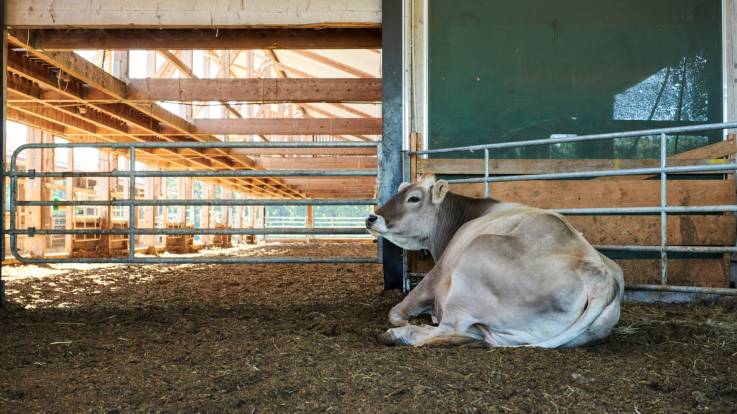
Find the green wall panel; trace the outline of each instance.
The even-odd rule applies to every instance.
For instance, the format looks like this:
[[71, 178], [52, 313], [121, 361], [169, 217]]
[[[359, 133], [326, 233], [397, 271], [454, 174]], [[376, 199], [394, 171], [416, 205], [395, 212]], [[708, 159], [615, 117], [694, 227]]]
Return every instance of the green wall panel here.
[[[721, 2], [717, 0], [624, 0], [620, 1], [562, 0], [494, 0], [429, 0], [429, 148], [435, 148], [548, 137], [552, 134], [582, 134], [718, 122], [722, 120], [721, 37]], [[495, 153], [496, 157], [608, 158], [657, 157], [657, 142], [645, 139], [595, 143], [569, 144], [553, 148], [541, 147]], [[681, 137], [669, 141], [669, 152], [680, 151], [718, 139], [716, 135], [709, 137]]]

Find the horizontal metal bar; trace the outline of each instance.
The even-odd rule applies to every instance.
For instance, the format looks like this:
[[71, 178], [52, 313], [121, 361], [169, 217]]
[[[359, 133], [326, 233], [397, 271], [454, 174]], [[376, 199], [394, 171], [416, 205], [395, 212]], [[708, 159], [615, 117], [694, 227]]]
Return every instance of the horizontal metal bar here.
[[21, 262], [31, 264], [49, 263], [122, 264], [194, 264], [374, 264], [381, 263], [377, 257], [260, 257], [254, 258], [232, 257], [140, 257], [130, 258], [126, 257], [94, 258], [28, 258], [16, 255], [16, 259]]
[[696, 132], [729, 129], [737, 128], [737, 122], [731, 122], [727, 123], [718, 123], [679, 127], [643, 130], [589, 135], [554, 138], [547, 138], [531, 140], [511, 142], [455, 147], [414, 151], [410, 153], [417, 154], [427, 154], [442, 153], [464, 151], [474, 151], [488, 149], [515, 148], [520, 147], [574, 142], [603, 140], [646, 136], [651, 135], [655, 136], [664, 133], [669, 135], [690, 132]]
[[[151, 206], [300, 206], [313, 205], [317, 206], [328, 205], [332, 206], [353, 205], [374, 205], [378, 204], [378, 200], [374, 199], [188, 199], [142, 199], [135, 201], [136, 206], [140, 207]], [[130, 202], [126, 199], [120, 200], [73, 200], [69, 201], [65, 200], [47, 201], [16, 201], [16, 206], [57, 206], [61, 207], [68, 206], [128, 206]]]
[[22, 145], [17, 148], [16, 153], [27, 149], [56, 148], [144, 148], [252, 148], [256, 149], [265, 148], [357, 148], [377, 147], [380, 142], [364, 141], [338, 141], [316, 142], [297, 142], [293, 141], [285, 142], [272, 141], [268, 142], [233, 142], [214, 141], [210, 142], [131, 142], [125, 143], [121, 142], [99, 143], [101, 142], [89, 143], [31, 143]]
[[594, 247], [599, 250], [631, 251], [636, 252], [659, 252], [663, 250], [667, 252], [696, 253], [726, 253], [737, 252], [737, 247], [733, 246], [667, 246], [663, 248], [659, 246], [623, 245], [595, 245]]
[[[341, 228], [258, 228], [250, 229], [246, 228], [234, 229], [201, 228], [183, 229], [135, 228], [135, 235], [195, 235], [199, 234], [204, 235], [290, 235], [294, 234], [305, 235], [369, 235], [368, 231], [362, 227], [346, 227]], [[21, 229], [10, 229], [6, 231], [9, 234], [32, 236], [37, 235], [129, 235], [129, 227], [124, 228], [102, 229], [37, 229], [33, 228]]]
[[731, 296], [737, 296], [737, 289], [733, 288], [721, 288], [707, 287], [687, 286], [644, 284], [628, 284], [624, 287], [628, 290], [643, 291], [653, 291], [676, 292], [700, 294], [713, 294]]
[[[737, 295], [737, 288], [718, 288], [704, 287], [688, 286], [641, 284], [628, 284], [625, 285], [625, 289], [630, 290], [656, 291], [689, 293], [702, 294], [712, 294], [733, 296]], [[426, 273], [413, 272], [415, 273], [408, 273], [408, 277], [424, 277]]]
[[377, 176], [377, 170], [372, 169], [364, 170], [183, 170], [168, 170], [162, 171], [158, 170], [128, 171], [117, 170], [109, 171], [57, 171], [47, 172], [25, 171], [9, 171], [6, 175], [12, 177], [39, 178], [65, 178], [88, 177], [310, 177]]
[[657, 167], [649, 168], [641, 168], [618, 170], [605, 170], [574, 172], [561, 173], [533, 174], [496, 177], [483, 177], [446, 180], [452, 184], [458, 184], [496, 182], [526, 181], [537, 180], [568, 179], [634, 175], [667, 173], [668, 174], [678, 173], [711, 172], [737, 170], [737, 163], [731, 163], [727, 164], [686, 166], [677, 166], [661, 168]]
[[630, 214], [658, 214], [663, 211], [667, 213], [677, 214], [680, 213], [708, 213], [731, 212], [737, 212], [737, 205], [714, 205], [710, 206], [685, 206], [651, 207], [625, 207], [603, 208], [571, 208], [549, 209], [561, 214], [570, 215], [607, 215]]

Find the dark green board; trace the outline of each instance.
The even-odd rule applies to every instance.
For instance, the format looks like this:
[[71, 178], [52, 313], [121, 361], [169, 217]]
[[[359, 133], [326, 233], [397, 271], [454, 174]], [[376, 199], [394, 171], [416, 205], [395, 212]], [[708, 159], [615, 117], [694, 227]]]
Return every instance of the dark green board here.
[[[722, 121], [722, 97], [721, 2], [717, 0], [502, 0], [429, 0], [429, 148], [436, 148], [542, 138], [555, 134], [584, 134], [718, 122]], [[657, 141], [645, 139], [594, 143], [568, 144], [552, 148], [546, 146], [494, 153], [491, 157], [554, 158], [643, 158], [658, 157]], [[684, 137], [669, 139], [669, 152], [680, 151], [720, 139], [718, 133], [708, 137]], [[469, 153], [456, 153], [456, 157], [469, 157]]]

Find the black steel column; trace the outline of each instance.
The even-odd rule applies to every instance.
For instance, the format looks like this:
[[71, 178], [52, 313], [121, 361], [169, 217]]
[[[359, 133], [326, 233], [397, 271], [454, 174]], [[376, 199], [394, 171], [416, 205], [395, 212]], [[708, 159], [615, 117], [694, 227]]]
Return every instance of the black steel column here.
[[0, 23], [2, 23], [0, 35], [0, 40], [2, 48], [0, 58], [0, 237], [0, 308], [4, 303], [5, 287], [2, 278], [2, 262], [5, 257], [5, 223], [4, 219], [5, 209], [5, 160], [6, 154], [5, 150], [6, 142], [5, 115], [6, 117], [6, 85], [7, 43], [7, 36], [5, 30], [5, 6], [0, 7]]
[[[384, 203], [394, 195], [402, 179], [401, 164], [402, 134], [402, 0], [382, 0], [382, 71], [383, 81], [382, 102], [383, 134], [380, 175], [379, 202]], [[384, 289], [402, 289], [402, 249], [383, 239], [382, 238], [384, 274]]]

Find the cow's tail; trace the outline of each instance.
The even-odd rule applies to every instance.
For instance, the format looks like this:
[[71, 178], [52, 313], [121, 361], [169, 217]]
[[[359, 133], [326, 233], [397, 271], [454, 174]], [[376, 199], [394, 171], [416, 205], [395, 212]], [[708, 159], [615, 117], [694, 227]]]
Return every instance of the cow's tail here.
[[614, 275], [608, 274], [608, 270], [603, 263], [597, 263], [589, 261], [585, 261], [584, 268], [580, 270], [585, 273], [583, 278], [587, 295], [587, 302], [583, 312], [571, 326], [560, 334], [550, 339], [537, 343], [528, 345], [529, 347], [556, 348], [563, 346], [582, 335], [601, 314], [607, 306], [614, 301], [618, 301], [620, 296], [620, 287]]

